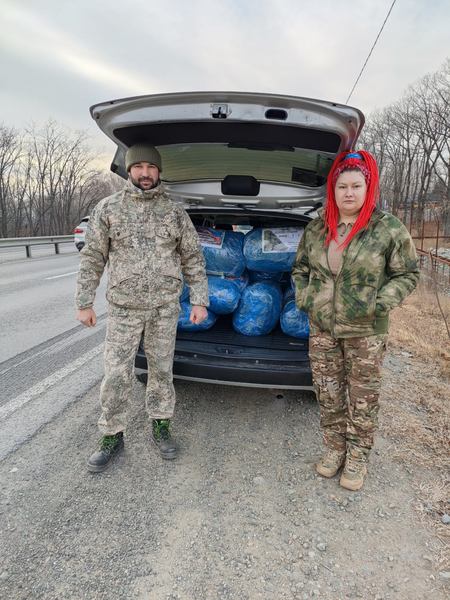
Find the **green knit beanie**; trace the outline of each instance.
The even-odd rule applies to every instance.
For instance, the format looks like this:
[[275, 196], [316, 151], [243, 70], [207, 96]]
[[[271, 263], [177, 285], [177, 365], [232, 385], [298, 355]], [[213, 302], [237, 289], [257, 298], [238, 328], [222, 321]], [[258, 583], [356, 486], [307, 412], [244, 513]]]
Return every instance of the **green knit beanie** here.
[[140, 143], [132, 146], [126, 151], [126, 171], [128, 172], [133, 165], [140, 162], [147, 162], [157, 167], [162, 172], [162, 161], [161, 156], [156, 148], [149, 144]]

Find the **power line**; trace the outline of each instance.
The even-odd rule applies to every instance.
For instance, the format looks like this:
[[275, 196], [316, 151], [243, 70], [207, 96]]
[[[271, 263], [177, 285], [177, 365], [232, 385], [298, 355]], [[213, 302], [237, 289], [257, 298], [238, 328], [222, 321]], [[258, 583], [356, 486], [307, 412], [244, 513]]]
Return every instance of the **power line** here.
[[397, 0], [393, 0], [392, 4], [386, 17], [379, 32], [373, 45], [363, 66], [353, 87], [345, 103], [347, 104], [354, 91], [365, 68], [375, 47], [382, 32], [386, 23], [395, 4]]

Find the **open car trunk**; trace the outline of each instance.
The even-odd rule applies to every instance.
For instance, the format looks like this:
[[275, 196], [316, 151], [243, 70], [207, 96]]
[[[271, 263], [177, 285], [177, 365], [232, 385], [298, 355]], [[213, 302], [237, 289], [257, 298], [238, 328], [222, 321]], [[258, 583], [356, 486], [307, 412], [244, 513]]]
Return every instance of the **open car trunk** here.
[[[308, 354], [308, 341], [284, 334], [279, 324], [265, 336], [250, 336], [237, 333], [233, 327], [231, 314], [219, 315], [218, 321], [209, 329], [204, 331], [178, 331], [174, 359], [174, 377], [199, 381], [236, 385], [277, 388], [313, 388]], [[196, 211], [188, 211], [195, 226], [211, 226], [218, 223], [236, 227], [242, 231], [248, 231], [255, 227], [292, 227], [305, 226], [310, 219], [308, 216], [287, 215], [268, 211], [205, 211]], [[144, 351], [141, 344], [136, 358], [135, 371], [141, 381], [147, 381], [146, 371], [147, 365]]]

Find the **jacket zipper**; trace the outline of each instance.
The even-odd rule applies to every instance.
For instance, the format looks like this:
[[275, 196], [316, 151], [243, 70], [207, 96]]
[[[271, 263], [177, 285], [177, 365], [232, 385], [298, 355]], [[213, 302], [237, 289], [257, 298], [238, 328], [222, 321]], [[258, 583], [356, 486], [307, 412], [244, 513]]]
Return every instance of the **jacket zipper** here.
[[334, 326], [335, 324], [335, 312], [336, 288], [336, 284], [341, 273], [344, 262], [344, 255], [346, 255], [349, 246], [346, 247], [344, 253], [342, 254], [341, 263], [335, 279], [333, 275], [329, 264], [328, 255], [329, 246], [328, 246], [326, 254], [328, 267], [330, 272], [333, 283], [333, 293], [332, 304], [331, 327], [331, 332], [333, 339], [335, 336]]
[[[355, 238], [346, 246], [346, 247], [343, 253], [339, 269], [335, 280], [334, 278], [329, 265], [328, 254], [328, 249], [326, 253], [328, 267], [333, 281], [333, 293], [332, 306], [331, 325], [331, 329], [332, 337], [335, 338], [335, 316], [336, 312], [335, 307], [337, 284], [339, 278], [344, 267], [346, 256], [347, 258], [348, 250]], [[355, 257], [355, 261], [361, 250], [364, 240], [367, 233], [367, 228], [360, 240], [360, 247]]]

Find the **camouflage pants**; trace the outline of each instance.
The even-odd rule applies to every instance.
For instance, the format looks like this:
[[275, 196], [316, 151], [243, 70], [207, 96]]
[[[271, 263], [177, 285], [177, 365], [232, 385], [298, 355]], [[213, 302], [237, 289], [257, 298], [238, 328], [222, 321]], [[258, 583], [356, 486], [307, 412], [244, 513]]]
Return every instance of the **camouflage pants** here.
[[381, 368], [387, 345], [388, 333], [370, 336], [345, 339], [336, 339], [324, 332], [318, 332], [310, 336], [310, 356], [314, 385], [321, 413], [321, 425], [325, 445], [336, 450], [348, 450], [360, 456], [368, 457], [374, 442], [374, 436], [377, 428], [379, 407], [379, 397], [381, 385]]
[[172, 371], [176, 333], [180, 307], [178, 302], [148, 310], [124, 308], [109, 304], [104, 356], [105, 372], [100, 391], [100, 400], [102, 411], [98, 424], [102, 435], [112, 435], [125, 429], [128, 411], [131, 405], [130, 399], [132, 386], [134, 361], [142, 333], [144, 337], [143, 344], [148, 364], [148, 380], [146, 392], [146, 407], [150, 419], [168, 418], [172, 417], [175, 405], [175, 395]]

